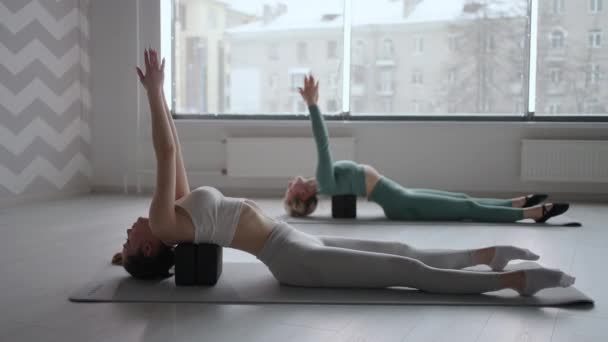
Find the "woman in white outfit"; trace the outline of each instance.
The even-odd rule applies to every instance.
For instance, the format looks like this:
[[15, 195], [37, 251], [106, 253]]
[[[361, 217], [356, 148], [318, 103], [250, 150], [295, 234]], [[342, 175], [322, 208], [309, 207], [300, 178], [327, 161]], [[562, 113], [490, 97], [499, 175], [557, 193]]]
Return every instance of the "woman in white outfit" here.
[[[115, 255], [114, 262], [122, 265], [132, 276], [143, 279], [170, 277], [169, 269], [173, 266], [173, 247], [179, 243], [212, 243], [250, 253], [266, 265], [279, 282], [287, 285], [318, 287], [356, 287], [377, 288], [397, 286], [410, 287], [430, 292], [472, 294], [510, 288], [523, 295], [532, 295], [543, 288], [571, 286], [575, 279], [558, 270], [541, 268], [533, 270], [502, 272], [507, 263], [514, 259], [535, 260], [539, 257], [528, 250], [510, 246], [497, 246], [466, 250], [423, 250], [397, 242], [352, 239], [348, 238], [311, 236], [268, 216], [252, 201], [246, 199], [226, 197], [213, 187], [200, 187], [190, 192], [182, 156], [178, 136], [163, 94], [164, 59], [160, 62], [156, 50], [145, 50], [145, 72], [137, 68], [139, 78], [147, 93], [151, 112], [152, 134], [157, 166], [155, 191], [149, 208], [149, 219], [140, 217], [127, 232], [127, 239], [120, 254]], [[489, 265], [493, 272], [473, 272], [460, 269], [480, 264]]]

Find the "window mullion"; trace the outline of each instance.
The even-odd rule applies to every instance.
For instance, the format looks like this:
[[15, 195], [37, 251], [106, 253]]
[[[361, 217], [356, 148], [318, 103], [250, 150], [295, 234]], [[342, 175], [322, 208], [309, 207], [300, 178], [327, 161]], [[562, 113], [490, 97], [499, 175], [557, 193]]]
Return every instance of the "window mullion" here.
[[525, 84], [525, 91], [524, 102], [526, 110], [526, 119], [531, 120], [534, 118], [534, 114], [536, 110], [536, 83], [538, 32], [538, 0], [529, 0], [528, 5], [528, 21], [526, 47], [525, 56], [527, 61], [525, 69], [526, 76], [524, 80]]
[[351, 26], [351, 0], [344, 0], [343, 19], [343, 43], [342, 82], [343, 87], [342, 90], [342, 111], [343, 115], [350, 116], [350, 96], [351, 86], [350, 82], [351, 62], [351, 41], [352, 37]]

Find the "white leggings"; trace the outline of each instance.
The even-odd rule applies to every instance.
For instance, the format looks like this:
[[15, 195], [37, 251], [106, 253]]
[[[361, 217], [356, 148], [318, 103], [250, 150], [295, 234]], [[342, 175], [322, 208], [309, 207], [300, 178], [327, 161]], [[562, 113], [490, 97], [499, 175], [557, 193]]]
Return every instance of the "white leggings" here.
[[382, 288], [396, 286], [415, 288], [426, 292], [464, 294], [476, 294], [499, 290], [504, 288], [500, 281], [501, 273], [457, 270], [466, 267], [473, 266], [473, 250], [419, 250], [401, 243], [352, 239], [333, 237], [316, 237], [297, 230], [286, 223], [280, 222], [273, 230], [257, 258], [267, 266], [278, 281], [286, 285], [314, 287]]

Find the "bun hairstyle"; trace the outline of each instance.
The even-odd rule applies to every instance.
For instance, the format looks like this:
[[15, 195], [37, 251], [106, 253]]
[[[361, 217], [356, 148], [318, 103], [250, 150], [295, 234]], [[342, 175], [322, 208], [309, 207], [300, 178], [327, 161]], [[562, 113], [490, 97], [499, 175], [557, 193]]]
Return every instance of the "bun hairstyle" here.
[[153, 256], [145, 256], [141, 250], [136, 254], [128, 257], [123, 260], [123, 266], [128, 273], [135, 278], [147, 280], [160, 279], [164, 279], [172, 276], [173, 274], [169, 270], [174, 266], [174, 252], [173, 248], [166, 246], [162, 246], [159, 252]]

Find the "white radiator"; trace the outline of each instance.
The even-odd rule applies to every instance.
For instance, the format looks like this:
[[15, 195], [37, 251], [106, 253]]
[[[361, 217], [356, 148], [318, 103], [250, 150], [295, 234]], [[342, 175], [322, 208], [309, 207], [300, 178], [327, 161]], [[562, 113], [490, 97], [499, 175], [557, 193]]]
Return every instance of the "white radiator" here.
[[608, 141], [562, 140], [522, 140], [521, 171], [522, 179], [526, 181], [575, 182], [608, 182]]
[[[306, 176], [314, 176], [317, 162], [317, 154], [314, 140], [310, 138], [227, 138], [226, 145], [227, 174], [231, 177], [270, 178], [281, 178], [299, 175]], [[343, 159], [354, 160], [354, 138], [331, 138], [330, 145], [334, 161]]]

